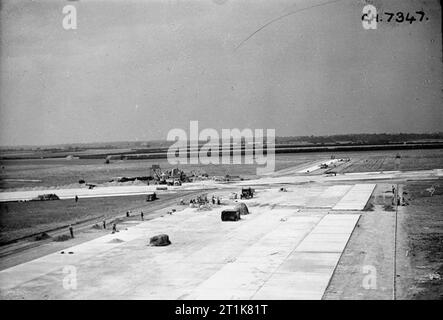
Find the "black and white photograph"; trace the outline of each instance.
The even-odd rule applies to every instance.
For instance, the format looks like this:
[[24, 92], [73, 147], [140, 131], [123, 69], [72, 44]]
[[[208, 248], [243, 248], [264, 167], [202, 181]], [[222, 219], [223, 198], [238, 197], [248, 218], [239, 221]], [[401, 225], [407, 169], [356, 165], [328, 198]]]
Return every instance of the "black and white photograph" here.
[[443, 95], [442, 2], [438, 0], [0, 0], [0, 300], [149, 300], [163, 300], [173, 303], [163, 311], [179, 317], [243, 316], [262, 317], [277, 312], [272, 301], [319, 300], [443, 300]]

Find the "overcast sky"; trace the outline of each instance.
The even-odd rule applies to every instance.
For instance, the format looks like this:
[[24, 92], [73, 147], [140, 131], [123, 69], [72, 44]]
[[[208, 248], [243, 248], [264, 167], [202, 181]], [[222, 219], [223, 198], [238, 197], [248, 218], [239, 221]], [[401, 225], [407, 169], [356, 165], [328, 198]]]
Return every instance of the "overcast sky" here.
[[[352, 133], [417, 132], [443, 131], [441, 13], [439, 1], [371, 0], [380, 11], [426, 12], [429, 21], [397, 24], [379, 22], [377, 30], [364, 30], [360, 20], [365, 0], [344, 0], [304, 10], [276, 21], [260, 31], [236, 49], [243, 40], [269, 21], [285, 14], [331, 0], [281, 0], [121, 1], [83, 0], [79, 1], [1, 0], [1, 28], [0, 145], [11, 145], [165, 139], [169, 130], [175, 128], [188, 129], [190, 120], [199, 120], [200, 128], [274, 128], [278, 136]], [[63, 7], [68, 4], [77, 6], [78, 30], [66, 30], [62, 28]]]

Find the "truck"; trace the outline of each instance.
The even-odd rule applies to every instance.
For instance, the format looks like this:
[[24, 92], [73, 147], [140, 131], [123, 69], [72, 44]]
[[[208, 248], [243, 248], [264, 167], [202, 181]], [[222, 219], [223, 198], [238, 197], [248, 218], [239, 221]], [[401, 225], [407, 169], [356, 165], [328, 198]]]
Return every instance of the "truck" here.
[[249, 187], [250, 188], [242, 188], [241, 193], [241, 194], [240, 198], [243, 199], [248, 199], [253, 198], [254, 190], [255, 189], [253, 189]]

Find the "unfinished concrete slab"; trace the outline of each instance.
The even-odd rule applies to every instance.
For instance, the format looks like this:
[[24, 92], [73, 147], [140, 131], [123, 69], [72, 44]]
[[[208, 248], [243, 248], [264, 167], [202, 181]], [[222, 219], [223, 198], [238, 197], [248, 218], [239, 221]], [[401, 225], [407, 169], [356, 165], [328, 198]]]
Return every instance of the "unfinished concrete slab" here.
[[[64, 249], [64, 255], [59, 252], [4, 270], [0, 272], [0, 298], [53, 299], [256, 299], [264, 298], [279, 299], [317, 299], [321, 297], [357, 220], [358, 215], [328, 214], [326, 210], [302, 211], [291, 206], [294, 202], [305, 203], [312, 200], [314, 195], [325, 199], [325, 203], [335, 199], [346, 192], [344, 187], [319, 186], [311, 188], [302, 187], [292, 192], [280, 192], [282, 206], [269, 206], [267, 202], [274, 194], [259, 193], [251, 209], [251, 214], [243, 216], [240, 221], [227, 223], [220, 220], [220, 214], [224, 207], [216, 207], [208, 212], [189, 208], [178, 213], [161, 217], [135, 225], [114, 234], [110, 234], [82, 244]], [[172, 244], [165, 247], [148, 247], [148, 238], [161, 233], [169, 234]], [[75, 290], [66, 289], [62, 283], [71, 270], [75, 270], [77, 282]], [[326, 194], [328, 190], [334, 193], [329, 200]]]
[[266, 282], [269, 277], [285, 260], [294, 249], [321, 219], [321, 217], [311, 217], [307, 227], [300, 229], [298, 225], [299, 220], [297, 216], [293, 216], [276, 226], [274, 230], [268, 233], [258, 241], [242, 252], [230, 263], [224, 266], [210, 278], [203, 282], [196, 288], [192, 292], [187, 298], [192, 299], [229, 299], [233, 294], [239, 299], [251, 299], [260, 287]]
[[375, 188], [376, 184], [355, 184], [337, 204], [333, 208], [333, 210], [352, 210], [359, 211], [363, 210], [367, 203]]
[[289, 207], [321, 208], [331, 208], [337, 204], [347, 192], [351, 189], [352, 185], [335, 185], [331, 186], [319, 185], [313, 186], [300, 186], [288, 187], [283, 192], [278, 188], [266, 189], [258, 191], [258, 200], [261, 204], [265, 204], [270, 206]]
[[[324, 217], [315, 227], [291, 253], [285, 260], [272, 274], [269, 278], [253, 297], [255, 299], [321, 299], [327, 287], [342, 253], [360, 216], [358, 215], [330, 215]], [[325, 232], [325, 227], [334, 229], [334, 233]]]
[[307, 203], [307, 207], [320, 208], [331, 208], [336, 205], [339, 200], [351, 189], [352, 185], [335, 185], [325, 188], [319, 196], [309, 200]]
[[320, 300], [322, 297], [332, 274], [323, 273], [315, 272], [317, 273], [307, 272], [291, 272], [287, 274], [281, 273], [276, 273], [264, 284], [254, 296], [253, 299], [262, 300], [289, 300], [287, 299], [296, 300]]

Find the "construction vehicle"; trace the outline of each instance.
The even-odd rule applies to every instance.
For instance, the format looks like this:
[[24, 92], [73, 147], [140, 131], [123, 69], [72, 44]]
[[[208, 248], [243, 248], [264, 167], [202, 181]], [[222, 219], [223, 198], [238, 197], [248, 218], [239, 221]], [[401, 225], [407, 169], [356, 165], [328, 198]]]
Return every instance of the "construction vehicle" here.
[[170, 186], [181, 186], [182, 184], [182, 182], [180, 180], [176, 179], [167, 179], [166, 182], [167, 185]]
[[249, 187], [250, 188], [242, 188], [241, 193], [241, 194], [240, 198], [243, 199], [248, 199], [253, 198], [254, 190], [255, 189], [253, 189]]
[[150, 169], [150, 175], [153, 179], [155, 181], [159, 183], [160, 185], [160, 182], [164, 181], [164, 176], [162, 170], [161, 170], [159, 165], [155, 164], [153, 164]]
[[158, 199], [158, 198], [155, 192], [151, 194], [149, 194], [147, 196], [146, 201], [149, 202], [153, 201]]
[[224, 221], [236, 221], [240, 220], [240, 210], [238, 209], [226, 209], [228, 210], [223, 210], [221, 214], [221, 220]]
[[156, 184], [164, 184], [172, 186], [180, 186], [184, 182], [190, 182], [189, 178], [184, 172], [184, 171], [178, 168], [174, 168], [170, 170], [164, 170], [166, 171], [161, 170], [160, 166], [153, 164], [150, 169], [150, 176]]

